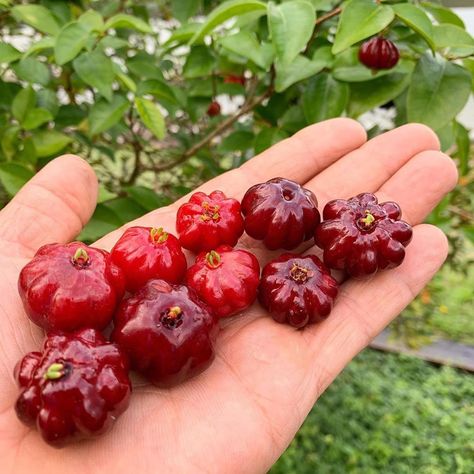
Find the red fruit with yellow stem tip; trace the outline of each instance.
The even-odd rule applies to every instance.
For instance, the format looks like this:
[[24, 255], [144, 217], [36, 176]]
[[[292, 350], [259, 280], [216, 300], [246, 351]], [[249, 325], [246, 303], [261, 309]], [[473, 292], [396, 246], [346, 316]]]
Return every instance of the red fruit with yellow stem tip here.
[[115, 310], [124, 293], [125, 280], [122, 270], [111, 261], [109, 253], [104, 250], [91, 247], [79, 242], [74, 242], [69, 244], [51, 244], [41, 247], [33, 258], [20, 272], [18, 287], [27, 315], [35, 323], [46, 330], [54, 330], [71, 331], [82, 328], [104, 329], [111, 320]]
[[111, 260], [122, 269], [126, 279], [126, 287], [128, 291], [136, 291], [151, 279], [159, 278], [172, 283], [180, 283], [184, 278], [187, 266], [186, 259], [179, 242], [176, 237], [160, 228], [142, 227], [135, 226], [127, 229], [114, 246], [111, 252]]
[[188, 269], [186, 279], [188, 287], [194, 289], [200, 298], [211, 307], [218, 318], [230, 316], [244, 310], [255, 301], [259, 282], [260, 266], [255, 256], [249, 252], [224, 245], [207, 253], [203, 252], [198, 255], [194, 264]]
[[192, 195], [188, 202], [180, 206], [177, 213], [176, 227], [181, 245], [185, 248], [197, 253], [203, 251], [210, 251], [223, 244], [234, 246], [242, 234], [244, 229], [240, 208], [240, 203], [235, 199], [226, 197], [222, 191], [215, 191], [208, 195], [202, 192], [197, 192]]
[[129, 357], [133, 368], [144, 375], [151, 382], [157, 385], [169, 386], [183, 381], [203, 371], [214, 359], [214, 345], [218, 330], [217, 320], [208, 306], [199, 299], [193, 290], [181, 285], [172, 285], [162, 280], [151, 280], [136, 293], [123, 301], [114, 319], [115, 327], [111, 337]]

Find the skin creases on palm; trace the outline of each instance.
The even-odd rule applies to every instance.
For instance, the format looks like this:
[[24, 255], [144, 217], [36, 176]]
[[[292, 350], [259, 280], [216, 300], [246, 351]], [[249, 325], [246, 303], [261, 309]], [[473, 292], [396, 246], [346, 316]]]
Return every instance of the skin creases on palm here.
[[[17, 472], [53, 473], [103, 472], [110, 467], [115, 473], [144, 472], [265, 472], [284, 451], [318, 397], [352, 358], [405, 307], [437, 271], [447, 255], [447, 241], [439, 229], [421, 223], [434, 206], [455, 186], [457, 179], [456, 167], [450, 158], [439, 151], [439, 143], [434, 133], [423, 125], [407, 125], [367, 141], [363, 127], [349, 119], [334, 119], [310, 126], [269, 149], [237, 169], [228, 172], [203, 185], [200, 190], [208, 193], [218, 189], [239, 200], [251, 185], [279, 176], [296, 181], [315, 192], [321, 209], [328, 200], [339, 197], [346, 198], [362, 192], [374, 192], [380, 200], [393, 200], [400, 204], [404, 219], [414, 226], [414, 235], [403, 264], [394, 270], [379, 273], [371, 278], [344, 282], [332, 314], [326, 321], [300, 331], [275, 323], [256, 303], [244, 314], [226, 322], [218, 339], [216, 360], [205, 373], [172, 389], [158, 389], [136, 378], [130, 407], [109, 433], [99, 438], [55, 450], [44, 443], [35, 430], [24, 426], [16, 418], [13, 407], [17, 393], [12, 373], [15, 362], [27, 352], [40, 348], [43, 335], [25, 316], [16, 288], [19, 271], [41, 245], [52, 242], [66, 242], [74, 239], [90, 217], [96, 204], [97, 180], [89, 165], [79, 158], [67, 154], [53, 161], [34, 177], [0, 213], [1, 316], [0, 321], [0, 462], [2, 473]], [[157, 210], [137, 220], [132, 224], [158, 226], [174, 232], [176, 208], [182, 200], [171, 206]], [[266, 251], [259, 243], [244, 237], [239, 245], [254, 252], [262, 265], [279, 253]], [[95, 245], [109, 250], [124, 229], [108, 234]], [[299, 251], [316, 252], [310, 240]]]

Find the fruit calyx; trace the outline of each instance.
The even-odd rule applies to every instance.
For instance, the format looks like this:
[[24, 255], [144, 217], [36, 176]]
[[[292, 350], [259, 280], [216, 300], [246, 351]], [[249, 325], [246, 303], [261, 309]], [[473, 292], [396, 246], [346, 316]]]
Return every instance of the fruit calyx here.
[[87, 252], [84, 248], [80, 247], [75, 251], [75, 252], [72, 258], [72, 262], [74, 266], [81, 268], [83, 268], [87, 267], [90, 263], [90, 258]]
[[158, 228], [152, 228], [150, 231], [150, 238], [152, 243], [156, 244], [160, 244], [165, 242], [168, 238], [168, 233], [164, 231], [162, 227]]
[[292, 267], [290, 271], [290, 276], [292, 280], [298, 283], [302, 283], [306, 282], [309, 278], [313, 276], [313, 274], [310, 270], [295, 263]]
[[174, 306], [167, 309], [162, 316], [161, 321], [164, 326], [169, 329], [174, 329], [178, 327], [182, 324], [183, 320], [183, 313], [182, 309], [178, 306]]
[[69, 371], [70, 367], [64, 363], [56, 362], [50, 365], [47, 370], [43, 375], [44, 379], [49, 380], [57, 380], [61, 378], [66, 375]]
[[208, 267], [212, 269], [218, 268], [221, 264], [221, 257], [219, 253], [213, 250], [206, 254], [206, 262]]
[[204, 201], [201, 206], [202, 206], [202, 210], [201, 219], [205, 222], [212, 220], [213, 221], [218, 222], [220, 218], [219, 210], [219, 206], [217, 205], [211, 205], [206, 201]]
[[368, 210], [366, 210], [365, 213], [365, 217], [360, 218], [358, 222], [363, 230], [367, 230], [372, 228], [374, 225], [376, 219], [375, 218], [373, 214]]

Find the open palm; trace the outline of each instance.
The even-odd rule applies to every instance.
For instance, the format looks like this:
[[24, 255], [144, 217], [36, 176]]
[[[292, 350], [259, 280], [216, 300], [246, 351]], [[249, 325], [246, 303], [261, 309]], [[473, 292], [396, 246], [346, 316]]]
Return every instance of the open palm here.
[[[394, 270], [380, 273], [369, 279], [343, 282], [333, 313], [326, 321], [300, 331], [276, 323], [256, 304], [244, 314], [226, 322], [218, 339], [216, 359], [207, 371], [186, 383], [171, 389], [159, 389], [140, 380], [136, 381], [129, 409], [106, 436], [55, 450], [43, 442], [37, 432], [22, 425], [16, 418], [13, 406], [18, 392], [12, 374], [14, 364], [25, 353], [39, 348], [44, 334], [26, 318], [16, 288], [19, 271], [41, 245], [54, 241], [65, 242], [75, 238], [89, 218], [96, 204], [97, 182], [91, 168], [78, 157], [64, 156], [53, 161], [31, 180], [0, 214], [0, 456], [1, 472], [93, 473], [204, 472], [265, 472], [278, 458], [289, 443], [318, 397], [350, 360], [408, 304], [439, 268], [447, 254], [447, 240], [437, 228], [420, 223], [438, 202], [456, 183], [456, 168], [451, 160], [439, 151], [439, 144], [434, 133], [422, 125], [407, 125], [366, 142], [365, 132], [359, 124], [348, 119], [334, 119], [307, 128], [232, 171], [218, 177], [202, 186], [202, 191], [223, 190], [227, 195], [240, 199], [248, 187], [276, 176], [282, 176], [299, 182], [316, 193], [321, 208], [328, 200], [338, 197], [348, 197], [364, 191], [375, 192], [381, 200], [395, 200], [402, 206], [404, 219], [414, 225], [414, 236], [403, 265]], [[175, 215], [178, 203], [151, 213], [132, 223], [174, 229]], [[264, 264], [273, 255], [251, 239], [244, 238], [240, 245], [250, 248]], [[110, 250], [123, 230], [119, 230], [101, 239], [96, 245]], [[318, 252], [309, 241], [302, 251]]]

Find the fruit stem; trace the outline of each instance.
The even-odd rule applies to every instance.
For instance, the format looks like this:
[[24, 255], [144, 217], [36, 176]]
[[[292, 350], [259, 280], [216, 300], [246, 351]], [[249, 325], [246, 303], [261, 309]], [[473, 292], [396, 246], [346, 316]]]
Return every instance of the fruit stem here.
[[295, 263], [292, 267], [290, 271], [290, 275], [293, 280], [297, 282], [302, 282], [302, 283], [306, 282], [309, 278], [313, 276], [313, 273], [311, 272], [307, 269], [303, 267], [302, 267]]
[[79, 247], [75, 252], [72, 258], [73, 264], [83, 267], [87, 265], [89, 262], [90, 257], [85, 249], [81, 247]]
[[160, 243], [160, 244], [164, 242], [168, 239], [168, 233], [164, 231], [162, 227], [158, 228], [152, 228], [150, 231], [150, 238], [153, 243]]
[[204, 201], [201, 206], [202, 206], [203, 213], [201, 215], [201, 219], [205, 222], [206, 222], [212, 219], [212, 220], [217, 221], [220, 219], [219, 209], [220, 209], [219, 205], [215, 205], [211, 206], [207, 201]]
[[48, 368], [44, 375], [44, 379], [49, 380], [55, 380], [60, 378], [64, 376], [65, 374], [65, 365], [61, 363], [52, 363]]
[[213, 250], [206, 254], [206, 259], [208, 267], [214, 269], [219, 267], [221, 263], [221, 257], [219, 253]]
[[367, 210], [365, 211], [366, 217], [360, 219], [360, 222], [366, 227], [370, 227], [373, 223], [375, 221], [375, 217], [371, 214], [369, 210]]

